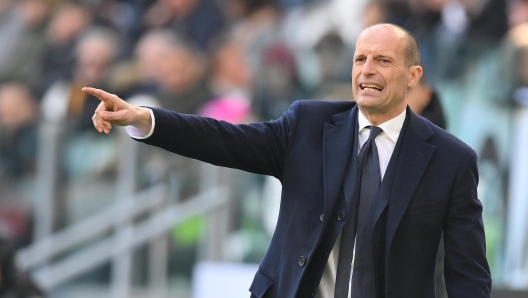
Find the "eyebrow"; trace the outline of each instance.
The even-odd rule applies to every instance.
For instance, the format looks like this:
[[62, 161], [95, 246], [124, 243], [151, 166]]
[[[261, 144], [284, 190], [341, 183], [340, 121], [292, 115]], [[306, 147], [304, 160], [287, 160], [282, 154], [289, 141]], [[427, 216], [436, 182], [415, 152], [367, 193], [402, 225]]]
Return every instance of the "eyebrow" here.
[[384, 55], [379, 55], [375, 56], [375, 58], [380, 59], [380, 58], [385, 59], [392, 60], [390, 61], [394, 60], [394, 58], [390, 56]]
[[[387, 59], [393, 61], [394, 59], [394, 57], [388, 55], [382, 54], [380, 54], [373, 57], [376, 59]], [[359, 57], [363, 57], [367, 56], [367, 55], [360, 53], [358, 54], [354, 54], [353, 58], [354, 57], [355, 58]]]

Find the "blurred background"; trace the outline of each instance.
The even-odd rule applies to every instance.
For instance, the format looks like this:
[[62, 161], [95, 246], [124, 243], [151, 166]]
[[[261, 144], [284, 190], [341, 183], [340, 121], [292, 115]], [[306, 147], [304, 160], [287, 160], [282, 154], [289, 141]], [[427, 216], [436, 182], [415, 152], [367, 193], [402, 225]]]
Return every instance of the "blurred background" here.
[[494, 297], [528, 297], [528, 0], [114, 0], [0, 0], [0, 297], [249, 297], [248, 289], [257, 266], [269, 245], [278, 211], [281, 183], [271, 178], [210, 166], [132, 141], [120, 127], [108, 135], [99, 135], [90, 121], [98, 100], [80, 92], [83, 86], [101, 87], [132, 103], [203, 115], [237, 124], [279, 118], [295, 99], [352, 100], [350, 77], [355, 40], [363, 27], [387, 21], [409, 29], [419, 39], [425, 76], [420, 86], [413, 88], [409, 100], [411, 108], [473, 146], [479, 157], [479, 196], [483, 203], [488, 255], [494, 282]]

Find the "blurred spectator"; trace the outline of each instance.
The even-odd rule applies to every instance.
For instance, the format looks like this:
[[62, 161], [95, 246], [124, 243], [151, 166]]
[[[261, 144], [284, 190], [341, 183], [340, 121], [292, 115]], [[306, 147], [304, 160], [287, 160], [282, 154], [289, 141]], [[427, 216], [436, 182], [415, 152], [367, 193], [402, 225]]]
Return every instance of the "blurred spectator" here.
[[[53, 85], [50, 88], [42, 103], [45, 110], [50, 112], [45, 115], [52, 115], [58, 119], [67, 119], [75, 124], [78, 129], [91, 129], [93, 124], [91, 119], [94, 111], [100, 101], [96, 97], [87, 96], [80, 89], [85, 86], [91, 86], [100, 88], [104, 88], [109, 78], [109, 73], [113, 65], [114, 59], [118, 50], [118, 44], [115, 36], [111, 31], [101, 28], [96, 28], [85, 33], [79, 41], [75, 49], [75, 62], [73, 70], [73, 76], [70, 81], [62, 80], [58, 81]], [[51, 90], [62, 89], [65, 96], [61, 99], [55, 96], [49, 96]]]
[[7, 82], [0, 85], [0, 234], [9, 236], [17, 247], [26, 245], [32, 240], [31, 227], [32, 209], [30, 204], [33, 190], [32, 184], [36, 167], [37, 145], [37, 127], [38, 109], [36, 101], [25, 84], [17, 82]]
[[145, 15], [144, 22], [148, 28], [157, 28], [161, 27], [170, 28], [180, 35], [188, 42], [200, 50], [205, 51], [209, 49], [212, 43], [218, 35], [222, 32], [225, 22], [223, 14], [215, 0], [159, 0], [153, 5], [152, 5]]
[[470, 21], [468, 32], [468, 36], [472, 41], [477, 42], [479, 47], [486, 46], [490, 46], [482, 43], [498, 42], [504, 37], [508, 29], [507, 12], [507, 1], [501, 0], [488, 0], [484, 1], [464, 0], [462, 2], [466, 7]]
[[353, 100], [353, 95], [350, 86], [350, 71], [353, 60], [353, 55], [354, 51], [347, 46], [338, 34], [331, 32], [324, 36], [316, 45], [314, 49], [318, 61], [320, 80], [317, 93], [316, 98], [339, 100]]
[[365, 28], [375, 25], [375, 24], [389, 22], [389, 14], [390, 12], [386, 5], [385, 6], [381, 0], [371, 0], [365, 5], [363, 17], [363, 23]]
[[468, 0], [453, 2], [445, 1], [442, 8], [442, 21], [435, 34], [432, 46], [433, 55], [431, 59], [431, 63], [435, 69], [431, 71], [438, 76], [437, 80], [447, 80], [460, 78], [464, 73], [460, 72], [461, 67], [463, 69], [474, 61], [478, 59], [489, 50], [496, 48], [498, 43], [504, 36], [507, 30], [506, 1], [500, 0], [472, 1]]
[[130, 55], [136, 40], [137, 31], [140, 29], [140, 22], [142, 10], [145, 4], [140, 0], [130, 1], [108, 0], [101, 0], [97, 1], [91, 1], [86, 3], [92, 3], [94, 16], [93, 25], [109, 28], [115, 32], [121, 42], [121, 45], [119, 49], [119, 57], [124, 56], [126, 57]]
[[41, 298], [45, 297], [43, 291], [32, 281], [31, 276], [27, 273], [21, 272], [16, 268], [15, 261], [15, 249], [12, 243], [7, 239], [2, 237], [0, 240], [0, 298]]
[[137, 43], [135, 49], [135, 57], [143, 77], [147, 82], [152, 83], [161, 79], [162, 75], [161, 69], [164, 61], [168, 56], [172, 48], [177, 42], [176, 36], [168, 30], [153, 30], [146, 33]]
[[37, 111], [37, 105], [35, 100], [26, 86], [20, 83], [12, 83], [0, 84], [0, 171], [3, 177], [19, 177], [33, 172], [35, 164], [37, 145], [36, 133]]
[[206, 73], [206, 62], [203, 57], [196, 52], [188, 45], [181, 41], [173, 46], [167, 54], [165, 61], [161, 66], [160, 75], [157, 79], [160, 87], [160, 92], [158, 96], [162, 107], [184, 113], [196, 113], [203, 104], [213, 98], [205, 77]]
[[15, 42], [19, 37], [19, 35], [22, 30], [24, 26], [24, 21], [20, 17], [19, 11], [17, 10], [15, 5], [15, 1], [9, 0], [0, 1], [0, 43], [3, 45], [0, 48], [0, 69], [3, 69], [8, 62], [11, 53], [14, 47]]
[[36, 166], [37, 146], [37, 130], [38, 108], [36, 101], [26, 85], [18, 82], [7, 82], [0, 84], [0, 234], [8, 236], [17, 247], [26, 245], [32, 240], [31, 227], [32, 209], [30, 203], [33, 179]]
[[266, 10], [274, 10], [274, 11], [278, 9], [278, 2], [275, 0], [226, 0], [226, 4], [224, 8], [226, 14], [231, 22], [236, 22], [244, 19], [250, 17], [256, 13], [259, 13]]
[[254, 107], [257, 114], [261, 120], [277, 119], [284, 113], [295, 100], [306, 98], [299, 79], [296, 59], [293, 52], [283, 44], [277, 44], [266, 49], [262, 57], [263, 63], [261, 71], [258, 75], [258, 79], [255, 82], [255, 96]]
[[91, 119], [94, 111], [100, 101], [93, 97], [86, 96], [79, 90], [84, 86], [90, 86], [104, 88], [108, 82], [110, 70], [112, 69], [114, 60], [118, 52], [118, 41], [113, 32], [103, 29], [92, 29], [82, 36], [76, 48], [76, 55], [73, 79], [71, 83], [71, 95], [68, 108], [70, 113], [73, 117], [78, 118], [78, 123], [82, 129], [85, 125], [91, 128], [92, 123]]
[[248, 63], [247, 58], [244, 54], [243, 49], [237, 44], [233, 42], [226, 42], [214, 53], [212, 65], [209, 78], [211, 89], [216, 97], [237, 97], [252, 101], [252, 71]]
[[337, 33], [331, 32], [324, 36], [315, 46], [315, 51], [318, 57], [322, 79], [322, 81], [337, 81], [350, 83], [350, 66], [352, 65], [353, 57], [353, 51], [346, 46], [342, 38]]
[[227, 7], [235, 7], [228, 10], [229, 16], [233, 23], [228, 34], [231, 43], [235, 44], [241, 49], [249, 63], [251, 69], [255, 72], [260, 71], [263, 52], [266, 48], [280, 40], [280, 19], [281, 15], [275, 0], [228, 0]]
[[443, 8], [451, 1], [443, 0], [427, 1], [411, 0], [407, 0], [405, 4], [397, 1], [393, 1], [387, 6], [387, 10], [389, 13], [389, 22], [392, 22], [406, 28], [415, 34], [416, 36], [421, 37], [432, 32], [438, 25], [441, 19], [441, 15]]
[[100, 102], [97, 98], [85, 94], [80, 89], [85, 86], [92, 86], [98, 88], [108, 88], [109, 76], [114, 65], [114, 60], [118, 50], [118, 41], [115, 34], [110, 30], [102, 28], [90, 28], [79, 39], [74, 52], [75, 58], [72, 77], [68, 80], [64, 79], [58, 80], [50, 86], [44, 95], [41, 103], [42, 117], [45, 122], [58, 124], [62, 129], [61, 138], [61, 156], [66, 180], [60, 182], [67, 184], [67, 179], [78, 181], [95, 177], [100, 174], [111, 173], [115, 165], [115, 137], [105, 138], [93, 130], [92, 117], [95, 109]]
[[164, 78], [164, 65], [175, 46], [181, 42], [173, 32], [167, 29], [154, 29], [145, 33], [138, 41], [133, 49], [134, 55], [132, 60], [120, 62], [116, 67], [111, 75], [109, 84], [121, 98], [128, 98], [135, 95], [147, 95], [156, 97], [160, 91], [160, 83]]
[[413, 111], [429, 120], [434, 124], [446, 130], [446, 122], [443, 110], [437, 92], [430, 86], [424, 82], [423, 76], [419, 83], [411, 88], [408, 94], [408, 99], [407, 97], [408, 104]]
[[[112, 196], [114, 177], [117, 159], [117, 134], [108, 137], [100, 134], [93, 130], [92, 117], [95, 109], [100, 102], [97, 98], [85, 94], [80, 89], [85, 86], [92, 86], [98, 88], [109, 88], [110, 76], [114, 67], [116, 58], [119, 52], [120, 41], [115, 32], [107, 28], [91, 26], [82, 29], [79, 34], [69, 41], [72, 45], [73, 62], [71, 72], [71, 76], [58, 79], [47, 89], [41, 102], [42, 120], [43, 126], [55, 128], [56, 132], [48, 142], [56, 142], [58, 154], [56, 207], [58, 211], [55, 221], [59, 226], [76, 221], [106, 206]], [[75, 11], [79, 13], [84, 12], [85, 7], [75, 7]], [[74, 25], [79, 25], [78, 21], [74, 21]], [[58, 7], [64, 9], [61, 3]]]
[[78, 38], [92, 21], [93, 15], [89, 8], [76, 2], [64, 1], [57, 5], [52, 13], [50, 21], [46, 29], [46, 38], [47, 42], [43, 57], [43, 66], [39, 91], [43, 92], [49, 88], [52, 84], [58, 80], [68, 80], [72, 78], [74, 64], [75, 50], [75, 46]]
[[[39, 77], [42, 65], [42, 57], [45, 45], [44, 28], [50, 7], [50, 0], [23, 0], [16, 2], [12, 9], [12, 13], [15, 17], [14, 21], [19, 22], [17, 34], [10, 39], [2, 48], [8, 54], [7, 59], [0, 63], [0, 78], [7, 80], [16, 80], [26, 84], [34, 90], [38, 86], [40, 77]], [[3, 23], [4, 27], [9, 24]]]

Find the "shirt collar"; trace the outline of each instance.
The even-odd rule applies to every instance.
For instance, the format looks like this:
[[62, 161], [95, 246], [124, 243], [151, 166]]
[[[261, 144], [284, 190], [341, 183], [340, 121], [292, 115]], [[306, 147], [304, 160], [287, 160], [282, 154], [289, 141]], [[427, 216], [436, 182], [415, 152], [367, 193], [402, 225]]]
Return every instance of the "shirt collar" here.
[[[406, 110], [405, 110], [396, 117], [389, 120], [379, 125], [378, 125], [387, 135], [393, 142], [397, 142], [400, 133], [404, 123], [406, 116]], [[372, 125], [363, 114], [361, 111], [358, 111], [358, 126], [359, 132], [366, 127]]]

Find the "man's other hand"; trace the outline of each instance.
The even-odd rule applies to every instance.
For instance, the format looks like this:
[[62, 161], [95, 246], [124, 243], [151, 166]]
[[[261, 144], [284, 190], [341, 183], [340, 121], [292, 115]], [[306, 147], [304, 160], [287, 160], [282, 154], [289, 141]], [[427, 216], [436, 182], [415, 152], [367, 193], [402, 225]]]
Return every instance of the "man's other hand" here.
[[125, 126], [130, 125], [135, 127], [146, 134], [151, 130], [152, 122], [150, 111], [148, 109], [131, 105], [126, 102], [117, 96], [104, 91], [104, 90], [89, 87], [85, 87], [81, 90], [86, 93], [94, 96], [101, 100], [101, 102], [97, 108], [92, 118], [95, 128], [101, 133], [107, 134], [112, 130], [112, 125]]

